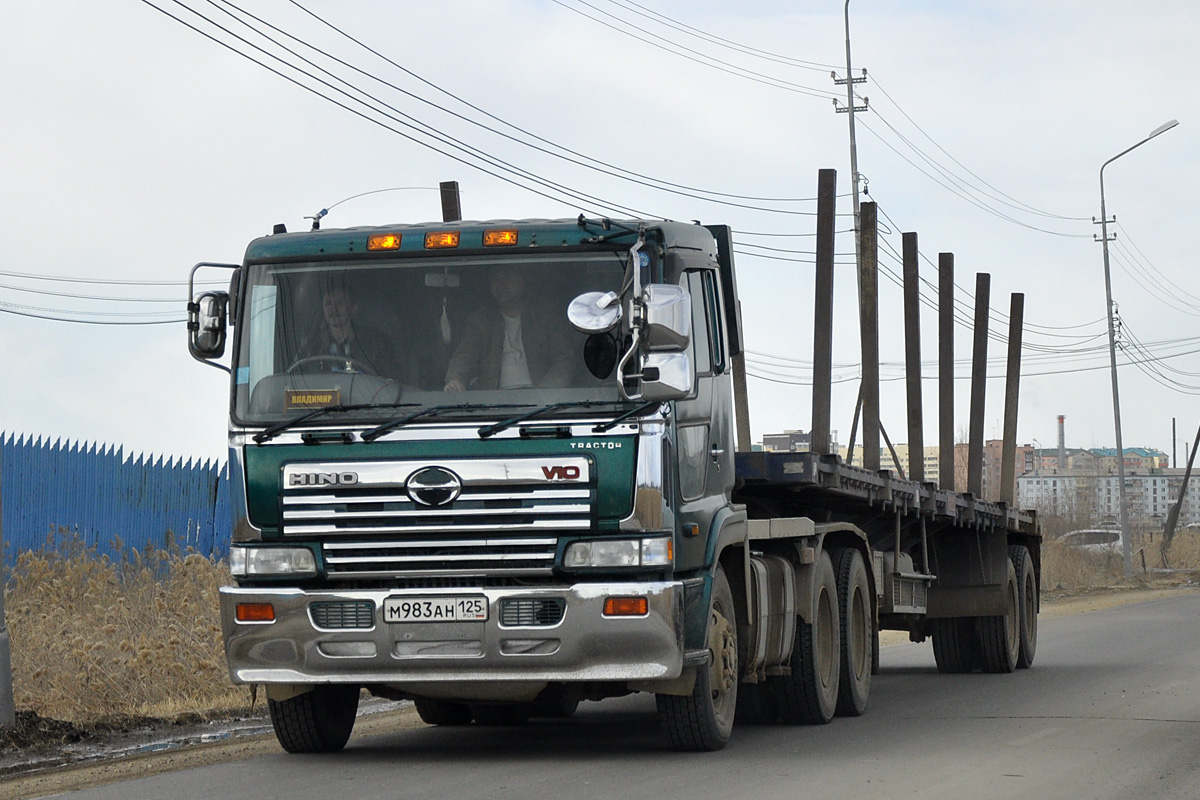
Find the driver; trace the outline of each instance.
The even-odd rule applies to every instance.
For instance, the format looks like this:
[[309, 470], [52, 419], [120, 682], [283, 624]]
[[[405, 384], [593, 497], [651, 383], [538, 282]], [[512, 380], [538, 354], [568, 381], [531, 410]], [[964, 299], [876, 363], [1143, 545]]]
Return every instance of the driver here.
[[355, 322], [359, 306], [344, 286], [332, 285], [324, 289], [322, 299], [322, 323], [314, 335], [302, 342], [300, 351], [304, 360], [310, 360], [322, 370], [339, 371], [363, 371], [387, 378], [392, 378], [404, 384], [414, 384], [417, 378], [414, 359], [398, 359], [390, 340], [384, 333]]

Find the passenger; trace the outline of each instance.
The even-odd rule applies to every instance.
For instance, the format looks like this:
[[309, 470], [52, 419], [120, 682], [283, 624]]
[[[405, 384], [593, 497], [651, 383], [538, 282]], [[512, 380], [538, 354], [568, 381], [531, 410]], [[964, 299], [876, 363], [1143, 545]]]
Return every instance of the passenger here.
[[495, 306], [481, 309], [471, 316], [464, 327], [461, 339], [447, 367], [445, 391], [461, 391], [465, 389], [558, 388], [569, 385], [572, 371], [572, 358], [565, 324], [556, 322], [558, 317], [552, 309], [537, 305], [526, 295], [526, 275], [519, 267], [497, 266], [489, 269], [488, 282]]

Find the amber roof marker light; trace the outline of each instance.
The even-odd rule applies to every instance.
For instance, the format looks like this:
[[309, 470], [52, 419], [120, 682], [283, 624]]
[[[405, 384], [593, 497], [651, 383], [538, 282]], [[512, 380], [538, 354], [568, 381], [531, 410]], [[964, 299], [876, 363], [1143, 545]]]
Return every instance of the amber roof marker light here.
[[402, 235], [394, 233], [387, 234], [373, 234], [368, 236], [367, 243], [367, 250], [370, 251], [399, 249], [402, 241]]
[[459, 246], [460, 234], [458, 231], [438, 231], [436, 232], [430, 232], [425, 234], [425, 248], [430, 249], [455, 248]]
[[491, 230], [485, 230], [483, 236], [483, 243], [485, 247], [502, 246], [515, 246], [518, 242], [518, 229], [493, 229]]

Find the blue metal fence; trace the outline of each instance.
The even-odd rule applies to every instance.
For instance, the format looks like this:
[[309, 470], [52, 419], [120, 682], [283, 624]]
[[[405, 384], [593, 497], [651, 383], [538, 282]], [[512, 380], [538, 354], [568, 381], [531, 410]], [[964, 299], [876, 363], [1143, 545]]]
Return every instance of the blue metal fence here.
[[217, 559], [228, 553], [229, 490], [227, 465], [208, 461], [125, 454], [123, 448], [46, 440], [0, 434], [0, 522], [3, 530], [5, 562], [11, 567], [19, 553], [44, 546], [50, 534], [65, 530], [99, 553], [119, 559], [121, 547], [143, 551], [149, 546], [164, 548], [172, 544]]

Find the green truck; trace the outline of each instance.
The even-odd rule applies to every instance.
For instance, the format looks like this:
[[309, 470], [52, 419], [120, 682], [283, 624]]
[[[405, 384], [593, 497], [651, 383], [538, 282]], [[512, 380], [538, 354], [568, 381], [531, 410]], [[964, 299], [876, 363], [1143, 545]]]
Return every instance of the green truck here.
[[[220, 591], [223, 633], [232, 682], [264, 685], [275, 733], [288, 752], [340, 751], [351, 733], [361, 692], [414, 703], [423, 720], [434, 725], [516, 725], [538, 716], [568, 717], [581, 702], [650, 691], [671, 746], [682, 751], [723, 748], [736, 720], [815, 724], [865, 712], [882, 629], [906, 630], [915, 642], [931, 636], [940, 670], [1007, 672], [1032, 664], [1036, 643], [1040, 533], [1033, 514], [844, 463], [836, 454], [746, 451], [735, 446], [735, 369], [743, 343], [730, 230], [718, 225], [581, 218], [574, 220], [451, 222], [274, 233], [250, 243], [242, 265], [197, 264], [190, 283], [189, 348], [193, 357], [230, 372], [231, 584]], [[228, 291], [198, 291], [197, 275], [215, 267], [233, 270]]]

